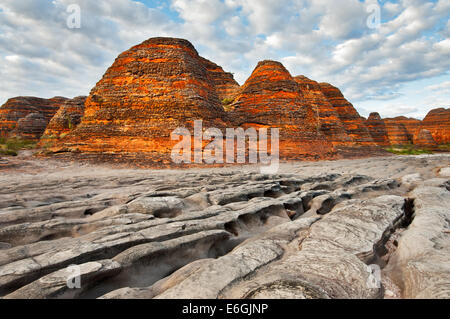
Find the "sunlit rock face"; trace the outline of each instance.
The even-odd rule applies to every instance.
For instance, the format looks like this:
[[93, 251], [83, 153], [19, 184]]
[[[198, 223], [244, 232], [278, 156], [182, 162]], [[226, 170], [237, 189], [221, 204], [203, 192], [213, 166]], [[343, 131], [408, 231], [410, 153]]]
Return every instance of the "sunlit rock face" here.
[[443, 144], [450, 143], [450, 109], [439, 108], [430, 111], [424, 119], [421, 124], [421, 128], [429, 131], [432, 135], [434, 140], [439, 144]]
[[294, 79], [298, 84], [306, 104], [312, 107], [317, 114], [320, 124], [320, 130], [333, 145], [340, 146], [354, 146], [354, 141], [346, 132], [343, 124], [340, 119], [337, 111], [324, 95], [318, 82], [310, 79], [302, 75], [294, 77]]
[[437, 145], [437, 144], [432, 135], [430, 131], [426, 129], [420, 129], [413, 139], [414, 144], [420, 146], [432, 147]]
[[372, 112], [374, 113], [371, 113], [366, 121], [366, 125], [369, 130], [370, 133], [372, 138], [377, 145], [384, 146], [389, 146], [390, 144], [389, 137], [387, 131], [386, 126], [380, 115], [376, 112]]
[[413, 118], [408, 118], [403, 116], [399, 116], [401, 117], [389, 118], [384, 119], [390, 142], [391, 145], [401, 145], [412, 144], [414, 136], [417, 132], [421, 125], [421, 121]]
[[335, 153], [332, 143], [326, 139], [320, 128], [320, 116], [314, 106], [306, 102], [301, 91], [300, 86], [280, 62], [266, 60], [259, 62], [251, 75], [240, 89], [232, 104], [232, 110], [229, 114], [235, 126], [252, 127], [280, 127], [280, 157], [285, 158], [319, 159], [333, 157]]
[[[63, 97], [55, 97], [50, 99], [46, 99], [34, 97], [15, 97], [8, 100], [5, 104], [0, 107], [0, 136], [5, 137], [9, 136], [12, 131], [15, 130], [14, 136], [15, 135], [20, 137], [21, 132], [24, 132], [24, 137], [35, 139], [39, 139], [40, 136], [44, 131], [47, 124], [60, 107], [67, 99]], [[20, 119], [24, 119], [21, 123], [20, 128], [18, 128], [19, 122]], [[36, 114], [29, 117], [25, 120], [26, 117], [31, 114]], [[43, 125], [42, 118], [45, 120], [45, 125]], [[36, 119], [36, 123], [32, 121]]]
[[68, 100], [63, 104], [52, 118], [48, 124], [46, 128], [44, 133], [41, 138], [41, 144], [44, 145], [52, 144], [69, 133], [79, 125], [84, 114], [84, 107], [87, 96], [80, 96], [73, 99]]
[[357, 145], [374, 147], [376, 145], [372, 138], [363, 118], [358, 113], [351, 103], [347, 101], [339, 89], [328, 83], [320, 83], [321, 90], [325, 96], [333, 106], [338, 114], [341, 121], [348, 135], [354, 140]]
[[83, 152], [122, 153], [147, 153], [167, 158], [174, 144], [170, 138], [170, 133], [178, 127], [192, 128], [194, 120], [202, 119], [204, 126], [222, 128], [226, 126], [225, 113], [215, 87], [218, 77], [212, 77], [212, 65], [199, 56], [192, 44], [186, 40], [170, 38], [152, 38], [120, 54], [113, 64], [106, 72], [103, 77], [92, 90], [86, 101], [84, 116], [79, 126], [63, 140], [62, 146], [72, 150]]
[[233, 76], [230, 72], [225, 72], [222, 67], [216, 64], [215, 63], [204, 58], [201, 58], [204, 65], [208, 71], [208, 75], [212, 81], [216, 90], [216, 92], [220, 100], [224, 103], [228, 103], [227, 100], [231, 100], [237, 92], [239, 88], [239, 84], [235, 81]]

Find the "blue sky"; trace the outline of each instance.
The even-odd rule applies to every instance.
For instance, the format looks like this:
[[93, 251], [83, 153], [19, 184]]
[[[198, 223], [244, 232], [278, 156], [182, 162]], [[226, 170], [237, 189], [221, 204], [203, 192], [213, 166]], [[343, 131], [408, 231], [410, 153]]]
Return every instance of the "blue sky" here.
[[[44, 97], [87, 95], [119, 53], [150, 37], [167, 36], [186, 38], [193, 43], [201, 55], [221, 65], [226, 71], [233, 72], [237, 81], [243, 84], [259, 60], [272, 59], [282, 62], [293, 76], [302, 74], [321, 82], [329, 82], [339, 87], [364, 117], [376, 110], [384, 117], [403, 115], [420, 118], [434, 107], [450, 107], [450, 0], [383, 0], [172, 0], [168, 1], [152, 0], [133, 1], [129, 0], [0, 0], [0, 105], [12, 96], [29, 95]], [[81, 29], [71, 29], [66, 26], [69, 4], [78, 4], [81, 10]], [[367, 21], [373, 21], [375, 7], [380, 11], [381, 24], [375, 29]]]

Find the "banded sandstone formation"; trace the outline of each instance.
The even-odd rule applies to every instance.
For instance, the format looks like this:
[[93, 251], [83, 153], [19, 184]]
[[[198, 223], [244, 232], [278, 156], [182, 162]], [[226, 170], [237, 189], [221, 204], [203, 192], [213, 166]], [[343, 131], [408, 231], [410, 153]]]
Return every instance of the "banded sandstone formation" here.
[[421, 121], [413, 118], [409, 118], [402, 116], [392, 118], [388, 118], [384, 119], [389, 139], [391, 145], [402, 145], [413, 144], [413, 140], [415, 135], [417, 134], [421, 124]]
[[421, 124], [421, 129], [425, 129], [430, 131], [435, 141], [439, 144], [445, 144], [450, 143], [450, 109], [439, 108], [430, 111], [424, 119]]
[[321, 90], [325, 96], [333, 106], [338, 114], [341, 121], [342, 122], [347, 133], [354, 141], [357, 145], [364, 146], [369, 146], [371, 147], [376, 146], [364, 121], [350, 102], [346, 100], [340, 90], [332, 85], [327, 83], [320, 83]]
[[235, 126], [250, 127], [275, 127], [280, 128], [280, 157], [285, 158], [328, 158], [334, 155], [333, 145], [326, 139], [320, 130], [320, 118], [314, 106], [307, 104], [302, 95], [299, 85], [281, 63], [267, 60], [259, 62], [252, 74], [241, 88], [233, 102], [230, 114]]
[[239, 84], [235, 81], [232, 74], [224, 71], [222, 67], [204, 58], [201, 58], [205, 67], [206, 67], [209, 76], [213, 82], [215, 88], [218, 96], [221, 101], [227, 100], [231, 100], [237, 92], [239, 88]]
[[[59, 108], [67, 99], [63, 97], [55, 97], [50, 99], [46, 99], [34, 97], [16, 97], [10, 99], [0, 107], [0, 136], [5, 137], [9, 135], [18, 125], [19, 120], [24, 118], [33, 113], [41, 113], [47, 124]], [[34, 132], [30, 135], [34, 136], [39, 133], [36, 130], [37, 126], [42, 126], [40, 118], [34, 115], [23, 121], [22, 120], [21, 129], [28, 129], [23, 126], [26, 123], [32, 124], [30, 130]], [[29, 122], [30, 120], [39, 118], [39, 123], [33, 124]], [[45, 128], [40, 133], [41, 134], [44, 132]]]
[[369, 117], [366, 121], [366, 125], [375, 143], [380, 146], [389, 146], [390, 144], [388, 134], [385, 123], [381, 117], [378, 112], [374, 112], [369, 115]]
[[22, 118], [17, 121], [17, 125], [9, 134], [10, 138], [11, 137], [19, 138], [29, 140], [38, 140], [41, 136], [45, 129], [47, 125], [47, 121], [42, 113], [31, 113], [26, 116]]
[[420, 129], [416, 135], [414, 136], [413, 143], [416, 145], [429, 147], [433, 147], [436, 146], [436, 142], [433, 137], [430, 131], [426, 129]]
[[120, 54], [113, 64], [106, 72], [103, 77], [92, 90], [85, 103], [85, 114], [79, 126], [62, 141], [64, 147], [74, 151], [96, 153], [147, 154], [149, 158], [158, 161], [167, 161], [174, 144], [179, 141], [170, 141], [170, 133], [178, 127], [185, 127], [192, 129], [194, 120], [202, 119], [205, 127], [213, 127], [222, 128], [226, 126], [224, 111], [215, 88], [215, 82], [205, 64], [205, 60], [200, 57], [191, 43], [186, 40], [170, 38], [152, 38]]
[[75, 128], [80, 123], [82, 118], [84, 114], [84, 105], [87, 98], [86, 96], [80, 96], [73, 99], [67, 100], [59, 109], [50, 121], [47, 126], [44, 133], [41, 138], [41, 143], [44, 144], [52, 142], [68, 133]]
[[394, 119], [392, 119], [386, 118], [388, 119], [384, 119], [384, 121], [386, 128], [390, 144], [393, 145], [403, 145], [412, 144], [412, 140], [410, 135], [409, 135], [408, 131], [403, 123], [400, 123]]
[[331, 103], [330, 103], [321, 90], [319, 83], [304, 76], [300, 75], [293, 78], [299, 85], [302, 94], [306, 104], [312, 107], [317, 113], [319, 120], [319, 124], [320, 130], [333, 145], [340, 146], [348, 146], [353, 145], [353, 140], [347, 133], [339, 117], [339, 115]]

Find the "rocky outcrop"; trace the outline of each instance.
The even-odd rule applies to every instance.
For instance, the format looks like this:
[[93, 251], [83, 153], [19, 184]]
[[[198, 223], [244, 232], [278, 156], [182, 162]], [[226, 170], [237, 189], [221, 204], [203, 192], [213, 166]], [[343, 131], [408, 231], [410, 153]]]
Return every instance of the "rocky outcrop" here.
[[192, 44], [185, 40], [170, 38], [152, 38], [120, 54], [91, 92], [85, 103], [85, 114], [79, 126], [63, 140], [63, 148], [79, 152], [111, 154], [132, 153], [139, 153], [150, 159], [169, 162], [171, 149], [178, 142], [170, 140], [170, 133], [178, 127], [185, 127], [192, 130], [194, 120], [202, 119], [205, 127], [222, 128], [226, 126], [224, 121], [225, 113], [215, 89], [215, 81], [209, 76], [212, 71], [205, 68], [205, 60], [200, 57]]
[[[23, 119], [21, 126], [16, 132], [17, 135], [24, 131], [24, 137], [29, 137], [33, 139], [39, 138], [45, 129], [42, 129], [42, 118], [44, 118], [47, 124], [57, 111], [59, 108], [67, 99], [62, 97], [56, 97], [49, 99], [45, 99], [34, 97], [16, 97], [10, 99], [0, 107], [0, 136], [7, 137], [11, 131], [17, 128], [19, 120]], [[24, 118], [33, 113], [36, 114], [25, 119]], [[40, 113], [42, 116], [35, 115]], [[36, 123], [31, 122], [35, 119]]]
[[412, 140], [411, 136], [403, 123], [398, 122], [396, 119], [391, 119], [387, 118], [389, 119], [384, 119], [384, 121], [390, 144], [393, 145], [403, 145], [412, 144]]
[[384, 119], [385, 124], [389, 139], [391, 145], [402, 145], [413, 144], [414, 136], [417, 134], [421, 124], [421, 121], [413, 118], [407, 118], [403, 116], [399, 116], [401, 117], [389, 118]]
[[321, 90], [325, 96], [333, 106], [338, 114], [341, 121], [342, 122], [347, 133], [354, 141], [358, 145], [371, 147], [376, 146], [364, 121], [350, 102], [346, 100], [340, 90], [332, 85], [327, 83], [320, 83]]
[[[397, 248], [384, 272], [402, 289], [402, 298], [432, 299], [439, 298], [446, 299], [450, 297], [450, 245], [449, 239], [450, 227], [449, 223], [450, 217], [450, 210], [448, 206], [450, 199], [450, 192], [444, 187], [436, 187], [438, 183], [429, 183], [423, 182], [409, 194], [414, 200], [414, 219], [408, 229], [404, 231], [398, 241]], [[440, 182], [445, 184], [445, 179]]]
[[420, 127], [429, 131], [430, 131], [436, 143], [441, 144], [445, 144], [450, 143], [450, 109], [439, 108], [437, 109], [431, 110], [423, 120]]
[[374, 141], [377, 145], [384, 146], [389, 146], [390, 144], [389, 138], [385, 123], [377, 112], [374, 112], [369, 115], [369, 117], [366, 121], [366, 125], [369, 130], [371, 136]]
[[228, 72], [224, 72], [223, 68], [216, 64], [204, 58], [201, 58], [211, 80], [212, 80], [218, 96], [221, 102], [224, 104], [230, 103], [233, 98], [237, 92], [239, 88], [239, 84], [235, 81], [232, 74]]
[[302, 95], [299, 85], [281, 63], [267, 60], [258, 63], [251, 75], [240, 89], [232, 104], [232, 110], [229, 114], [235, 126], [250, 127], [275, 127], [280, 128], [280, 157], [285, 158], [313, 159], [328, 158], [333, 157], [334, 150], [332, 145], [324, 136], [320, 130], [320, 118], [313, 106], [307, 104]]
[[9, 135], [11, 137], [19, 138], [29, 140], [39, 140], [45, 129], [47, 125], [47, 121], [42, 113], [31, 113], [26, 116], [18, 120], [16, 128], [11, 131]]
[[433, 147], [437, 145], [430, 131], [429, 131], [425, 129], [420, 129], [416, 135], [414, 137], [413, 141], [415, 145], [429, 147]]
[[41, 138], [41, 144], [53, 143], [54, 142], [61, 137], [67, 134], [74, 129], [79, 125], [84, 114], [84, 105], [87, 97], [83, 96], [80, 96], [73, 99], [67, 100], [59, 109], [50, 121], [47, 126], [44, 133]]
[[319, 127], [324, 136], [336, 146], [349, 146], [353, 145], [353, 140], [347, 133], [339, 117], [339, 115], [331, 103], [330, 103], [321, 90], [319, 83], [304, 76], [297, 76], [293, 78], [298, 83], [305, 102], [308, 106], [312, 107], [319, 120]]

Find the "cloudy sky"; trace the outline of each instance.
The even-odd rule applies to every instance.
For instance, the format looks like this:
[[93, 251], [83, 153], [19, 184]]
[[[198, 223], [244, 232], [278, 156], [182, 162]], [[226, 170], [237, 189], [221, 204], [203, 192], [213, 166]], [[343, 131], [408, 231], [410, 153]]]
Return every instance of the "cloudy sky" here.
[[[0, 0], [0, 105], [12, 96], [29, 95], [42, 97], [87, 95], [119, 53], [151, 37], [166, 36], [185, 38], [192, 42], [201, 55], [221, 65], [226, 71], [233, 72], [237, 81], [243, 84], [259, 60], [270, 59], [281, 61], [293, 75], [302, 74], [321, 82], [329, 82], [341, 88], [346, 96], [364, 116], [373, 111], [378, 111], [383, 117], [404, 115], [421, 118], [432, 108], [450, 106], [450, 0], [391, 0], [387, 1], [363, 0], [156, 0]], [[66, 20], [73, 21], [69, 7], [74, 4], [80, 7], [81, 28], [70, 28]], [[381, 21], [377, 25], [378, 12]]]

